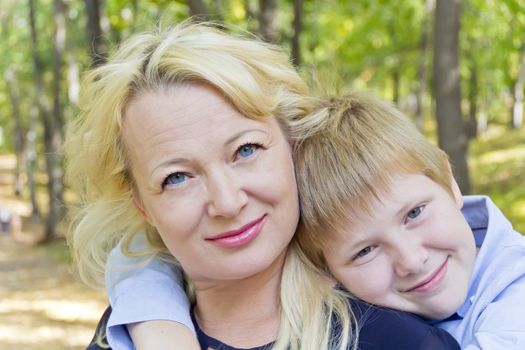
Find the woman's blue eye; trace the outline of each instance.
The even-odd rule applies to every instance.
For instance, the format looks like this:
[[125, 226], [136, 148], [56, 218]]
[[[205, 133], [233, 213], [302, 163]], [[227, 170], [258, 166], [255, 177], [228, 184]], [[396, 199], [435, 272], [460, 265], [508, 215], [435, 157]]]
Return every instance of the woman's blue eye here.
[[162, 187], [164, 187], [168, 185], [178, 185], [185, 181], [188, 177], [187, 175], [181, 172], [176, 172], [167, 176], [163, 182]]
[[255, 152], [260, 146], [259, 145], [250, 143], [251, 144], [245, 144], [240, 146], [237, 150], [237, 155], [242, 158], [246, 158], [252, 156]]
[[418, 217], [421, 213], [422, 211], [422, 207], [420, 206], [415, 208], [414, 208], [409, 211], [407, 215], [408, 218], [410, 219], [414, 219]]

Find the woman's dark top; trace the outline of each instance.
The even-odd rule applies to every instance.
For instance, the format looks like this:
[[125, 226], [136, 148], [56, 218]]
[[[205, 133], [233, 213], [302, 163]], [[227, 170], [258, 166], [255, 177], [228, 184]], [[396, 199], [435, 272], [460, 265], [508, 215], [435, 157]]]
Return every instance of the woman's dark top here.
[[[383, 308], [374, 307], [359, 301], [351, 300], [352, 307], [360, 326], [358, 350], [460, 350], [459, 346], [452, 336], [445, 331], [427, 324], [418, 316], [409, 313]], [[272, 343], [249, 349], [241, 349], [232, 347], [206, 335], [199, 327], [192, 314], [192, 319], [194, 323], [201, 349], [208, 350], [208, 348], [220, 350], [266, 350], [271, 349]], [[105, 326], [112, 309], [108, 308], [99, 323], [96, 334], [105, 333]], [[86, 350], [103, 350], [95, 342], [97, 335], [96, 335]]]

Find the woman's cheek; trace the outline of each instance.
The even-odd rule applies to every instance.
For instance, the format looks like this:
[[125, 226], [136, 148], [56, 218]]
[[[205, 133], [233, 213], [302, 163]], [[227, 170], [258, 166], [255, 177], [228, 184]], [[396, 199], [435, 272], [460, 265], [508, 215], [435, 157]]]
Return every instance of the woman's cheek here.
[[174, 196], [167, 195], [155, 204], [154, 224], [167, 245], [169, 241], [178, 241], [183, 239], [191, 233], [195, 231], [199, 225], [199, 220], [201, 211], [198, 208], [197, 200], [184, 200], [184, 198], [178, 198]]

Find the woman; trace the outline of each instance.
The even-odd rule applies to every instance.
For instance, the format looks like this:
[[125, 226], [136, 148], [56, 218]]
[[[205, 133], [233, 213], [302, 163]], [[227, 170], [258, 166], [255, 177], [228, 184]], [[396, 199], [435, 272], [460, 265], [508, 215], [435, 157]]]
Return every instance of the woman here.
[[[357, 324], [345, 294], [333, 288], [333, 281], [303, 257], [293, 237], [299, 218], [299, 206], [291, 154], [291, 124], [311, 112], [313, 103], [303, 82], [280, 50], [264, 43], [227, 34], [208, 25], [183, 24], [164, 32], [138, 35], [125, 43], [109, 62], [91, 72], [85, 78], [81, 116], [72, 127], [68, 141], [69, 179], [81, 196], [81, 205], [70, 235], [72, 250], [82, 278], [92, 285], [101, 285], [108, 251], [122, 239], [125, 251], [137, 231], [145, 230], [150, 248], [143, 254], [155, 254], [180, 264], [191, 286], [188, 293], [193, 300], [193, 314], [196, 328], [212, 343], [200, 343], [203, 348], [345, 349], [357, 346]], [[383, 327], [396, 338], [388, 339], [393, 348], [401, 348], [405, 342], [396, 343], [400, 333], [414, 325], [412, 321], [404, 323], [397, 318]], [[358, 322], [364, 330], [369, 319], [381, 319], [382, 311], [374, 310], [369, 318], [359, 316]], [[374, 345], [374, 337], [362, 334], [359, 345]]]

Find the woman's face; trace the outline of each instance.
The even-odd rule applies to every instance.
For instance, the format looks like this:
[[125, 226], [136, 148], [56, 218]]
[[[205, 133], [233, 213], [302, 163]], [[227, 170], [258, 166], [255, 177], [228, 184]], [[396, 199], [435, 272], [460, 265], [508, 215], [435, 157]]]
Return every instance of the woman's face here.
[[194, 284], [204, 286], [220, 281], [243, 279], [265, 271], [282, 256], [295, 231], [300, 214], [290, 146], [274, 117], [259, 121], [246, 118], [235, 109], [229, 101], [212, 88], [204, 85], [188, 84], [144, 93], [131, 101], [124, 114], [123, 135], [138, 193], [133, 200], [149, 223], [156, 227], [168, 249], [179, 261]]

